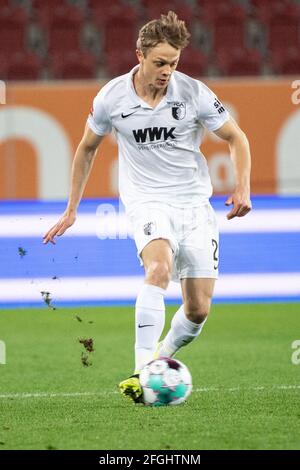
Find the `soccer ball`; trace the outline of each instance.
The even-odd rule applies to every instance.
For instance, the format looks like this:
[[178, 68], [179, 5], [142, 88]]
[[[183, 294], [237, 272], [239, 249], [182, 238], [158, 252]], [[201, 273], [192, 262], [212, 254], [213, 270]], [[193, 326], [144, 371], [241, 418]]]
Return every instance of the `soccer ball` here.
[[143, 368], [140, 373], [140, 383], [142, 387], [143, 395], [143, 401], [145, 405], [157, 406], [170, 405], [178, 405], [184, 402], [192, 391], [192, 380], [191, 375], [187, 367], [179, 361], [172, 358], [163, 357], [152, 361]]

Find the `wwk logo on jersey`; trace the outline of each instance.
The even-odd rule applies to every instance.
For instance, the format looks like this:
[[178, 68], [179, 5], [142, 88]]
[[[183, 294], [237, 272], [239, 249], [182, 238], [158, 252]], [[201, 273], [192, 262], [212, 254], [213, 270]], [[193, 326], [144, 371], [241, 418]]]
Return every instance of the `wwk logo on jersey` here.
[[166, 127], [151, 127], [153, 128], [149, 128], [133, 130], [133, 134], [136, 142], [139, 143], [143, 143], [147, 142], [151, 143], [160, 141], [165, 141], [168, 139], [175, 139], [174, 130], [175, 132], [176, 127], [173, 127], [169, 129]]
[[177, 120], [183, 120], [186, 115], [186, 103], [182, 102], [173, 102], [172, 105], [172, 116]]

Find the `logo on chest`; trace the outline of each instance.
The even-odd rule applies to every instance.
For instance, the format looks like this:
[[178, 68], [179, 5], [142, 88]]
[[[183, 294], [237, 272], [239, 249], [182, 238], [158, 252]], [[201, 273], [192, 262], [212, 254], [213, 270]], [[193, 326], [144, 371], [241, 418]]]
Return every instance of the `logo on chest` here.
[[181, 120], [185, 118], [186, 114], [186, 103], [184, 102], [173, 102], [172, 105], [172, 114], [173, 118], [177, 120]]

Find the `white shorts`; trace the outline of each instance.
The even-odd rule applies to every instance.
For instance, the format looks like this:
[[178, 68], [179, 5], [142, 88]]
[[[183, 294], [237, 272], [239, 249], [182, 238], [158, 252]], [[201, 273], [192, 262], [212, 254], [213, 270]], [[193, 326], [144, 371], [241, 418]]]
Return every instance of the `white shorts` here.
[[219, 244], [219, 233], [215, 213], [209, 202], [199, 207], [185, 208], [179, 208], [163, 203], [148, 203], [137, 206], [134, 211], [128, 214], [133, 227], [134, 237], [138, 252], [138, 257], [143, 265], [140, 255], [142, 251], [149, 242], [155, 239], [164, 239], [168, 240], [173, 252], [173, 268], [172, 279], [176, 281], [186, 278], [218, 278]]

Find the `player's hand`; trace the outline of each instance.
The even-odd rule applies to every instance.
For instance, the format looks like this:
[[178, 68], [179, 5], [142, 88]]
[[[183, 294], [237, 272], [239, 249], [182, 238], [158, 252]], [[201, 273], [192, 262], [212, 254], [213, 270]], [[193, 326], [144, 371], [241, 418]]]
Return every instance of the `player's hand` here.
[[227, 215], [228, 220], [232, 219], [235, 217], [242, 217], [246, 215], [252, 208], [252, 206], [250, 198], [250, 194], [248, 190], [236, 189], [232, 195], [228, 197], [225, 203], [226, 206], [230, 206], [233, 205], [233, 207]]
[[43, 243], [46, 244], [50, 241], [52, 244], [56, 244], [56, 241], [54, 239], [55, 236], [60, 236], [64, 234], [67, 229], [73, 225], [76, 219], [76, 215], [73, 213], [71, 214], [67, 212], [65, 212], [56, 224], [44, 235], [43, 239]]

